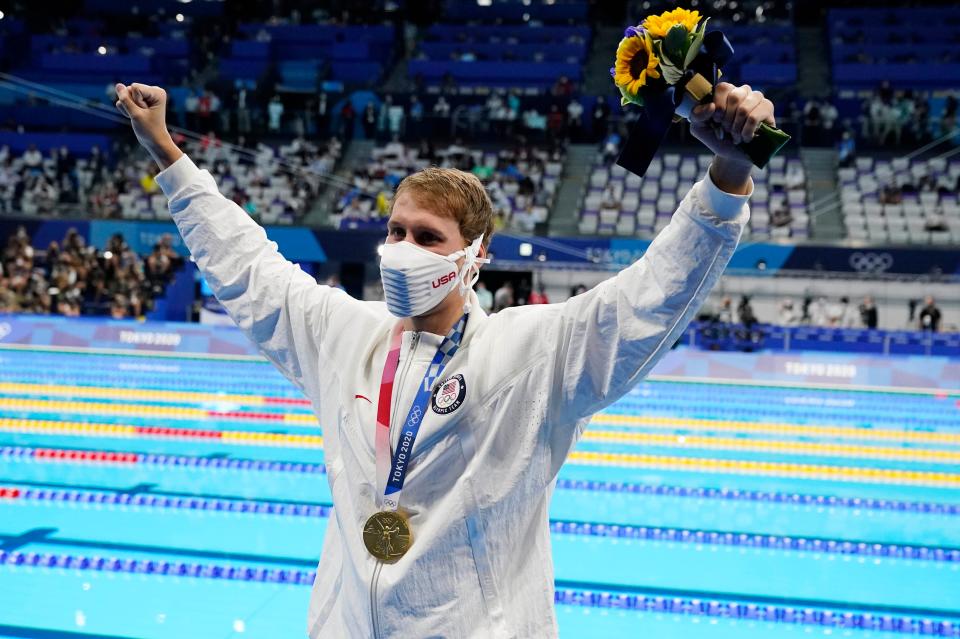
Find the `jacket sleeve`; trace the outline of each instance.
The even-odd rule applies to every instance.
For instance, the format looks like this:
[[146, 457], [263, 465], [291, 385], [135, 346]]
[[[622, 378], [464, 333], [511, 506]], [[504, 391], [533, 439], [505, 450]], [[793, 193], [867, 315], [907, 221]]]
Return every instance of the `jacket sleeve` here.
[[216, 183], [208, 171], [198, 169], [188, 156], [184, 155], [156, 176], [156, 180], [167, 197], [172, 217], [200, 271], [232, 319], [278, 369], [297, 386], [305, 390], [304, 379], [316, 379], [317, 367], [325, 357], [323, 340], [332, 339], [345, 325], [348, 308], [363, 314], [363, 305], [341, 290], [317, 284], [313, 278], [281, 255], [275, 242], [268, 240], [265, 231], [239, 206], [219, 193]]
[[554, 354], [546, 361], [553, 367], [550, 383], [550, 426], [561, 430], [553, 435], [565, 440], [564, 431], [572, 438], [577, 434], [571, 430], [576, 423], [616, 401], [645, 376], [682, 333], [720, 277], [735, 249], [742, 230], [749, 217], [748, 195], [738, 196], [725, 193], [714, 185], [708, 173], [684, 198], [669, 224], [653, 241], [641, 259], [588, 292], [550, 308], [538, 319], [541, 348]]

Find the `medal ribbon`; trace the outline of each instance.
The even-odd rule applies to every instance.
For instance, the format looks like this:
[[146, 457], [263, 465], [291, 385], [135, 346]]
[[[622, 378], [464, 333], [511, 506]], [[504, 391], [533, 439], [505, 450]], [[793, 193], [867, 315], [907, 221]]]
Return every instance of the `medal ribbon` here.
[[429, 366], [402, 427], [403, 429], [398, 445], [391, 458], [389, 429], [391, 405], [394, 383], [399, 362], [402, 338], [402, 325], [398, 323], [393, 331], [381, 381], [377, 412], [377, 427], [375, 439], [377, 490], [383, 497], [382, 509], [395, 511], [398, 507], [409, 462], [412, 458], [412, 449], [429, 402], [433, 384], [460, 347], [467, 318], [465, 313], [445, 337]]

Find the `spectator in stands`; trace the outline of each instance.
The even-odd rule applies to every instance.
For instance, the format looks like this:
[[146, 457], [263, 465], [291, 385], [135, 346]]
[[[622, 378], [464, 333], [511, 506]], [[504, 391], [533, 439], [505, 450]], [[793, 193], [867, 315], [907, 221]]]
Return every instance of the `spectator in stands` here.
[[734, 320], [732, 301], [730, 297], [723, 297], [720, 308], [717, 314], [717, 320], [721, 323], [728, 324], [732, 324]]
[[602, 144], [602, 150], [603, 160], [606, 165], [612, 164], [620, 154], [621, 136], [617, 130], [612, 127]]
[[406, 120], [405, 110], [402, 104], [393, 103], [388, 107], [387, 114], [387, 122], [389, 138], [392, 140], [398, 140], [404, 137], [405, 124]]
[[316, 107], [317, 123], [317, 133], [320, 138], [329, 135], [330, 117], [327, 93], [320, 93]]
[[856, 158], [856, 142], [854, 137], [850, 130], [844, 130], [838, 145], [838, 163], [840, 167], [850, 167], [854, 165]]
[[569, 138], [572, 142], [577, 143], [581, 141], [583, 122], [583, 106], [577, 98], [573, 96], [568, 103], [566, 109], [567, 118], [566, 123]]
[[825, 143], [824, 125], [821, 110], [822, 106], [820, 101], [816, 99], [811, 99], [806, 102], [803, 111], [803, 129], [805, 142], [812, 146], [819, 146]]
[[807, 313], [811, 325], [816, 326], [830, 326], [831, 322], [827, 299], [823, 296], [819, 296], [808, 305]]
[[850, 328], [858, 326], [860, 322], [859, 312], [857, 308], [853, 306], [847, 296], [842, 296], [840, 299], [838, 317], [834, 325], [846, 328]]
[[749, 296], [745, 295], [742, 295], [737, 310], [740, 323], [744, 325], [748, 329], [752, 328], [758, 321], [751, 304]]
[[870, 296], [865, 296], [859, 308], [859, 311], [862, 325], [869, 329], [876, 329], [878, 325], [878, 313], [873, 298]]
[[434, 116], [445, 119], [450, 117], [451, 108], [449, 103], [443, 95], [439, 96], [432, 109]]
[[24, 176], [33, 175], [38, 175], [42, 173], [43, 165], [43, 158], [42, 154], [37, 148], [35, 144], [30, 143], [21, 158], [22, 165], [22, 169]]
[[551, 90], [551, 96], [563, 98], [568, 97], [572, 95], [575, 87], [567, 75], [561, 75], [554, 84]]
[[280, 132], [284, 110], [284, 105], [279, 95], [274, 95], [268, 105], [268, 129], [270, 132], [275, 134]]
[[545, 283], [541, 282], [537, 284], [535, 291], [531, 292], [528, 298], [528, 304], [550, 304], [549, 299], [546, 293]]
[[506, 308], [514, 306], [515, 302], [513, 284], [509, 280], [499, 287], [494, 294], [493, 312], [498, 312]]
[[604, 96], [597, 96], [596, 100], [593, 107], [591, 117], [592, 139], [599, 142], [607, 132], [610, 109]]
[[941, 310], [936, 305], [933, 296], [927, 296], [924, 301], [924, 305], [921, 309], [918, 316], [918, 328], [923, 331], [938, 332], [941, 320]]
[[485, 281], [479, 280], [475, 288], [479, 304], [485, 313], [489, 314], [493, 311], [494, 297], [487, 287]]
[[779, 315], [779, 324], [783, 326], [795, 326], [800, 323], [801, 315], [798, 309], [795, 307], [793, 299], [789, 298], [785, 298], [780, 304]]
[[245, 84], [242, 80], [238, 79], [235, 82], [235, 90], [233, 99], [236, 118], [237, 133], [240, 135], [248, 135], [251, 130], [251, 96]]
[[422, 103], [415, 94], [410, 97], [409, 116], [409, 120], [407, 126], [407, 137], [411, 139], [417, 139], [422, 135], [423, 129], [424, 108]]
[[367, 139], [374, 139], [377, 132], [377, 123], [378, 121], [376, 109], [372, 100], [365, 105], [361, 120], [361, 124], [364, 131], [364, 137]]
[[356, 113], [352, 103], [349, 99], [344, 102], [344, 104], [340, 111], [340, 126], [341, 138], [346, 142], [353, 139], [354, 133]]

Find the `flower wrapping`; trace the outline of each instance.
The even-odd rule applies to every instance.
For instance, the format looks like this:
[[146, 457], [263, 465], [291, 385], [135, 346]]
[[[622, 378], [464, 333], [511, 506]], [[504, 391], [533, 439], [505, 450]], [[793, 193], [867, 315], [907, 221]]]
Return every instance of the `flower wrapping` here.
[[[709, 20], [695, 11], [678, 8], [659, 15], [648, 16], [640, 25], [627, 27], [617, 49], [615, 64], [610, 70], [614, 82], [620, 92], [622, 105], [634, 104], [642, 108], [641, 116], [631, 132], [618, 164], [642, 177], [671, 123], [678, 118], [689, 119], [690, 112], [696, 105], [711, 101], [721, 73], [720, 68], [733, 56], [733, 48], [720, 31], [705, 31]], [[769, 161], [791, 138], [787, 133], [762, 123], [751, 141], [737, 145], [757, 167], [763, 168]]]

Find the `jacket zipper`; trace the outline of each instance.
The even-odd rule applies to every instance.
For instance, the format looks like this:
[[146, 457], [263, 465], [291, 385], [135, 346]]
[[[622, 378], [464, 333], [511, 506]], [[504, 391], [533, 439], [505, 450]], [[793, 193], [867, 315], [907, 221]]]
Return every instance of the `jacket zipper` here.
[[[379, 617], [376, 603], [377, 599], [377, 588], [379, 579], [383, 566], [383, 562], [377, 561], [371, 581], [370, 592], [371, 620], [374, 639], [379, 639], [380, 635], [379, 621]], [[399, 403], [402, 392], [404, 380], [413, 360], [413, 356], [419, 342], [420, 336], [420, 331], [415, 331], [412, 336], [407, 360], [402, 368], [401, 373], [396, 382], [397, 394], [391, 415], [398, 415]], [[391, 418], [389, 426], [392, 434], [394, 419]]]

